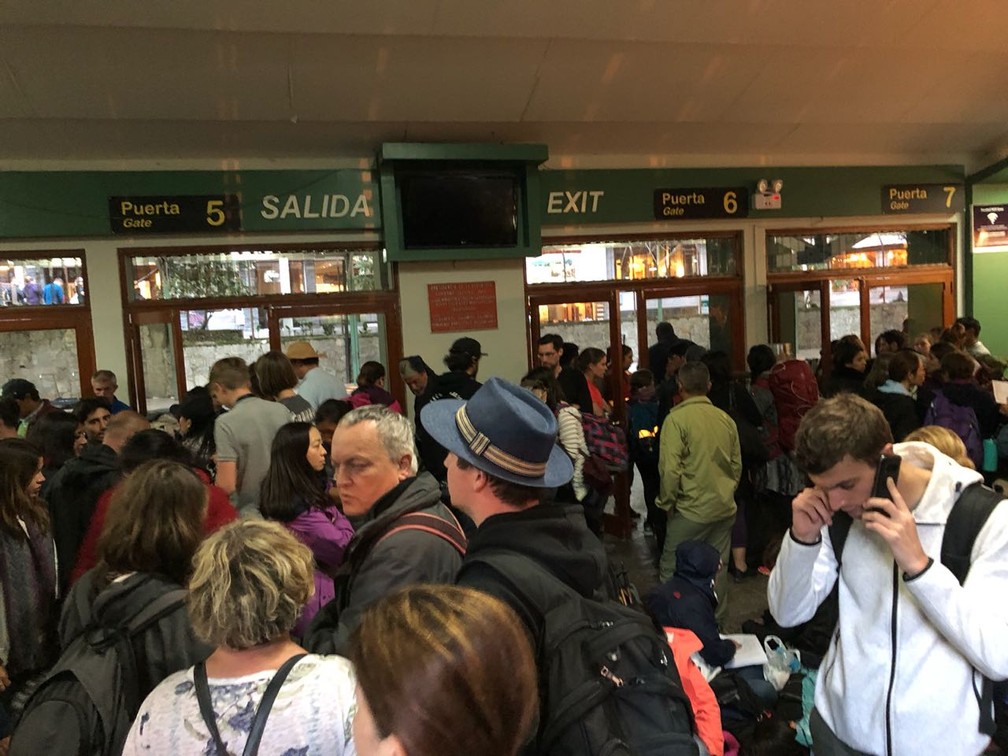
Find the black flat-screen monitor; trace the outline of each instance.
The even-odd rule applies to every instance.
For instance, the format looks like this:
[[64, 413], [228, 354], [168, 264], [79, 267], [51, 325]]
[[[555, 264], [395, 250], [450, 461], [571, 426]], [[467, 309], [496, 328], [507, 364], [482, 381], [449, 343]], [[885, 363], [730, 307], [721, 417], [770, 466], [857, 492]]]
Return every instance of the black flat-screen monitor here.
[[403, 249], [500, 248], [519, 246], [519, 215], [521, 184], [518, 172], [504, 169], [455, 168], [439, 167], [435, 168], [410, 168], [396, 171], [396, 184], [399, 200]]

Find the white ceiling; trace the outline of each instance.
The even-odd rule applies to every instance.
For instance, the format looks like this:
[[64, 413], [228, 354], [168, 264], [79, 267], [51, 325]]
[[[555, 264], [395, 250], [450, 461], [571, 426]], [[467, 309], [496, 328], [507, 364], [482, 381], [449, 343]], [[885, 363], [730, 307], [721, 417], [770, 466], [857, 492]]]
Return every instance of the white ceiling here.
[[383, 141], [477, 141], [548, 143], [551, 167], [596, 165], [638, 166], [948, 162], [979, 168], [1008, 153], [1008, 3], [1004, 0], [538, 0], [375, 0], [371, 2], [224, 0], [145, 2], [129, 0], [4, 0], [0, 5], [0, 164], [88, 161], [234, 161], [237, 165], [286, 159], [331, 162], [372, 156]]

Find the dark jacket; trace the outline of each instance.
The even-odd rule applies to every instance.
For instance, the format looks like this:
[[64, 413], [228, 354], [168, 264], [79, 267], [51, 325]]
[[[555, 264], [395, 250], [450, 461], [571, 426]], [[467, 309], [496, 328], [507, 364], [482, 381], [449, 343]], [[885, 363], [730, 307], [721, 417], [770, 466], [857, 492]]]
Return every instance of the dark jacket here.
[[408, 478], [382, 497], [357, 526], [356, 532], [347, 547], [344, 563], [336, 577], [335, 598], [320, 610], [306, 633], [303, 646], [311, 652], [322, 654], [345, 654], [346, 641], [360, 622], [363, 611], [374, 602], [400, 588], [417, 583], [452, 583], [459, 568], [462, 558], [450, 543], [438, 535], [416, 529], [406, 529], [383, 538], [383, 534], [395, 527], [395, 520], [410, 512], [422, 512], [434, 515], [454, 524], [452, 513], [440, 502], [440, 489], [436, 481], [426, 473], [413, 478]]
[[[127, 620], [163, 594], [181, 587], [167, 578], [144, 573], [135, 573], [120, 581], [106, 585], [99, 567], [84, 574], [71, 590], [64, 605], [59, 626], [60, 648], [64, 650], [92, 619], [92, 607], [103, 587], [108, 593], [102, 618], [103, 624], [112, 626], [117, 622]], [[208, 657], [214, 648], [198, 639], [193, 632], [187, 609], [183, 603], [178, 609], [162, 618], [143, 633], [141, 641], [134, 646], [138, 666], [139, 694], [140, 702], [168, 675], [187, 668]]]
[[1001, 419], [1000, 411], [992, 393], [983, 389], [971, 381], [965, 380], [947, 381], [942, 387], [942, 391], [951, 403], [961, 406], [967, 406], [974, 409], [983, 438], [988, 438], [996, 435]]
[[645, 598], [646, 605], [662, 626], [681, 628], [693, 631], [704, 646], [700, 654], [710, 666], [722, 666], [733, 658], [736, 650], [733, 642], [720, 637], [714, 613], [717, 601], [713, 588], [714, 577], [719, 567], [720, 559], [718, 552], [708, 544], [696, 541], [684, 541], [676, 550], [676, 569], [673, 577], [657, 588]]
[[[446, 398], [468, 400], [483, 385], [465, 371], [450, 371], [438, 376], [434, 390], [428, 389], [429, 398], [424, 404]], [[447, 471], [444, 464], [448, 452], [424, 431], [424, 447], [418, 447], [424, 467], [438, 482], [445, 482], [447, 478]], [[421, 428], [420, 414], [422, 406], [417, 409], [416, 422], [417, 429]]]
[[421, 412], [437, 393], [438, 377], [428, 367], [427, 372], [427, 384], [424, 392], [416, 396], [414, 402], [415, 438], [421, 470], [429, 470], [431, 464], [443, 464], [443, 458], [444, 449], [432, 439], [429, 433], [420, 421]]
[[[540, 606], [519, 589], [531, 581], [544, 581], [541, 572], [532, 565], [518, 574], [503, 574], [495, 567], [479, 561], [480, 557], [498, 551], [520, 556], [538, 564], [565, 584], [585, 597], [599, 596], [607, 573], [607, 562], [604, 548], [599, 540], [587, 527], [583, 506], [537, 505], [525, 510], [491, 516], [484, 521], [470, 540], [466, 556], [457, 577], [457, 584], [476, 589], [497, 597], [513, 608], [529, 629], [539, 658], [544, 624], [543, 617], [549, 606]], [[560, 587], [553, 587], [559, 602], [565, 595]]]
[[843, 392], [859, 395], [864, 395], [864, 381], [868, 372], [860, 372], [849, 367], [843, 366], [834, 369], [821, 388], [822, 397], [831, 397]]
[[79, 456], [68, 461], [56, 475], [47, 492], [52, 531], [58, 556], [60, 585], [65, 590], [79, 550], [87, 532], [100, 495], [119, 480], [120, 472], [116, 452], [105, 444], [89, 443], [82, 450]]
[[876, 388], [866, 392], [866, 398], [881, 409], [890, 426], [894, 441], [898, 443], [903, 441], [909, 433], [921, 427], [921, 422], [918, 414], [917, 405], [913, 398], [904, 394], [882, 392]]
[[586, 377], [581, 372], [569, 367], [562, 369], [556, 378], [564, 394], [564, 398], [568, 403], [577, 405], [581, 410], [589, 413], [593, 411], [593, 405]]

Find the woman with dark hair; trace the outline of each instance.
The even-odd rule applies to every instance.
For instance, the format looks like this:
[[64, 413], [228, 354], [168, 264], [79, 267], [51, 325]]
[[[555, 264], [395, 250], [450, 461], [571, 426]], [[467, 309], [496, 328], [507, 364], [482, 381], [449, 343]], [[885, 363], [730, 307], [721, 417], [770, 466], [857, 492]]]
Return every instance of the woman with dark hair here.
[[[87, 439], [83, 425], [69, 412], [55, 411], [42, 416], [29, 427], [26, 439], [41, 450], [44, 461], [43, 474], [48, 482], [67, 461], [76, 456], [86, 443]], [[41, 495], [45, 498], [47, 486], [43, 484]]]
[[996, 435], [1004, 413], [1008, 414], [1008, 406], [997, 404], [991, 392], [985, 390], [978, 385], [975, 376], [977, 363], [970, 355], [960, 351], [954, 351], [945, 355], [941, 360], [941, 368], [944, 381], [941, 391], [950, 402], [958, 406], [971, 407], [976, 414], [981, 438], [990, 438]]
[[557, 418], [558, 428], [557, 442], [570, 458], [575, 469], [571, 481], [558, 489], [556, 493], [556, 501], [564, 503], [583, 503], [590, 492], [583, 477], [584, 464], [589, 455], [581, 421], [581, 413], [577, 408], [559, 399], [562, 392], [551, 368], [540, 367], [532, 370], [524, 376], [520, 385], [529, 390], [547, 405]]
[[314, 409], [312, 404], [295, 392], [298, 380], [291, 362], [281, 351], [267, 351], [254, 364], [254, 371], [257, 377], [262, 397], [282, 404], [290, 410], [294, 421], [299, 422], [311, 422], [314, 416]]
[[352, 724], [357, 755], [437, 756], [514, 756], [527, 744], [539, 711], [536, 665], [525, 627], [511, 609], [495, 597], [469, 588], [444, 585], [415, 585], [371, 605], [350, 640], [350, 658], [357, 670], [357, 711]]
[[[237, 518], [237, 514], [226, 492], [218, 486], [212, 484], [206, 471], [192, 464], [191, 452], [162, 430], [150, 429], [135, 433], [124, 446], [118, 459], [123, 477], [128, 477], [143, 463], [158, 459], [175, 461], [192, 468], [207, 489], [208, 504], [202, 529], [206, 535]], [[72, 584], [97, 564], [97, 546], [102, 533], [112, 497], [121, 483], [103, 492], [98, 499], [94, 513], [78, 552], [70, 580]]]
[[55, 547], [50, 531], [48, 509], [38, 495], [42, 484], [42, 457], [37, 447], [22, 439], [6, 439], [0, 442], [0, 751], [5, 752], [5, 740], [10, 733], [2, 728], [5, 712], [15, 718], [24, 703], [23, 689], [27, 683], [45, 671], [57, 657], [57, 647], [55, 640], [56, 609], [58, 596]]
[[326, 456], [319, 430], [310, 424], [295, 422], [282, 426], [272, 442], [270, 466], [261, 485], [259, 509], [264, 518], [280, 522], [311, 549], [315, 562], [314, 580], [315, 588], [313, 596], [305, 606], [293, 632], [297, 637], [302, 635], [319, 609], [334, 598], [335, 593], [332, 575], [343, 562], [346, 547], [354, 533], [350, 522], [326, 493], [325, 466]]
[[385, 388], [385, 367], [378, 361], [367, 361], [361, 365], [357, 378], [358, 388], [353, 391], [349, 398], [350, 404], [355, 407], [377, 404], [387, 406], [393, 410], [402, 413], [402, 409], [398, 402]]
[[196, 465], [206, 470], [213, 476], [215, 471], [213, 459], [216, 452], [214, 436], [214, 426], [217, 413], [208, 389], [202, 386], [191, 388], [181, 403], [172, 406], [170, 412], [179, 420], [179, 434], [182, 445], [189, 450]]
[[888, 355], [887, 378], [880, 386], [867, 392], [866, 398], [881, 409], [889, 423], [895, 443], [902, 442], [908, 434], [921, 426], [922, 414], [919, 413], [913, 394], [923, 383], [926, 377], [924, 356], [913, 350], [905, 349]]
[[867, 350], [859, 337], [851, 333], [841, 338], [832, 353], [833, 369], [829, 377], [822, 386], [822, 396], [830, 397], [842, 392], [847, 392], [860, 395], [862, 393], [868, 359]]
[[599, 385], [605, 378], [608, 364], [605, 352], [595, 347], [587, 347], [577, 356], [575, 368], [585, 376], [592, 401], [592, 410], [595, 415], [606, 417], [612, 412], [611, 408], [604, 398]]
[[[98, 547], [99, 563], [73, 586], [65, 603], [59, 626], [60, 647], [64, 650], [84, 631], [105, 632], [121, 626], [156, 601], [166, 603], [164, 613], [133, 637], [132, 644], [138, 700], [142, 700], [165, 677], [206, 657], [212, 649], [194, 635], [181, 591], [188, 582], [193, 556], [203, 537], [201, 524], [206, 510], [206, 488], [190, 468], [171, 460], [152, 460], [141, 465], [125, 480], [112, 498]], [[11, 752], [18, 753], [18, 738], [23, 737], [34, 753], [78, 753], [103, 753], [121, 745], [105, 741], [108, 734], [101, 731], [100, 722], [95, 722], [96, 732], [67, 712], [64, 727], [54, 728], [41, 724], [51, 721], [51, 697], [36, 708], [29, 706], [14, 735]], [[174, 603], [169, 595], [179, 594]], [[131, 719], [136, 711], [125, 712]]]

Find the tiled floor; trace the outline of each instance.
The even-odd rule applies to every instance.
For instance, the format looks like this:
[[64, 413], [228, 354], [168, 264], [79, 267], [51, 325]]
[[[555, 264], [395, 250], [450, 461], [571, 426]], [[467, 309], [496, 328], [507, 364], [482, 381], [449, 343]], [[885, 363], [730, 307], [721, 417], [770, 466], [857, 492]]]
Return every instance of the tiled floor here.
[[[643, 518], [636, 521], [637, 527], [630, 539], [622, 540], [606, 534], [605, 545], [610, 561], [623, 563], [630, 577], [643, 596], [658, 584], [658, 574], [652, 559], [653, 538], [643, 533]], [[728, 580], [728, 618], [722, 632], [739, 632], [742, 621], [753, 618], [759, 619], [767, 606], [766, 595], [767, 576], [757, 575], [738, 583]], [[645, 510], [638, 477], [631, 491], [631, 506], [640, 513]]]

